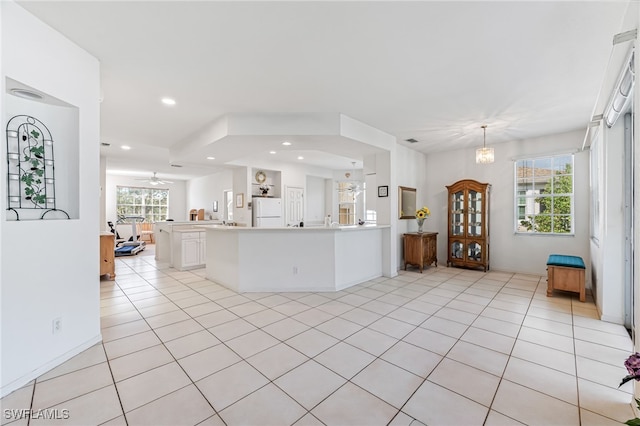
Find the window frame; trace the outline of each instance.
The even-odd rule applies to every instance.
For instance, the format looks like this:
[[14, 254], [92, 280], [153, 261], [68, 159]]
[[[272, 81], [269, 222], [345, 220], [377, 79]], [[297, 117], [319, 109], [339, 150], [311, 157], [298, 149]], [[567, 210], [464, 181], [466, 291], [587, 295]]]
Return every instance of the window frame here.
[[[169, 217], [170, 191], [168, 188], [147, 187], [142, 186], [120, 185], [116, 185], [116, 212], [118, 216], [131, 216], [135, 215], [144, 217], [146, 222], [154, 223], [156, 222], [165, 220]], [[144, 202], [145, 197], [142, 197], [143, 203], [121, 204], [120, 201], [120, 191], [125, 188], [131, 191], [132, 190], [141, 190], [150, 192], [149, 196], [154, 200], [154, 192], [166, 192], [166, 204], [157, 204], [146, 205]], [[151, 214], [133, 212], [122, 214], [121, 211], [121, 207], [132, 207], [133, 209], [138, 208], [142, 210], [145, 208], [151, 208]], [[164, 220], [162, 213], [154, 213], [153, 211], [156, 207], [160, 210], [164, 207], [166, 209], [166, 213], [164, 216]]]
[[[514, 221], [514, 233], [518, 235], [574, 236], [575, 232], [575, 153], [558, 153], [558, 154], [535, 156], [515, 159], [514, 164], [514, 198], [513, 205]], [[534, 230], [522, 230], [520, 211], [522, 206], [525, 211], [525, 220], [532, 216], [535, 224], [535, 218], [541, 216], [550, 218], [551, 232]], [[529, 195], [527, 189], [519, 188], [519, 181], [518, 168], [521, 163], [531, 163], [533, 171], [532, 180], [533, 186]], [[549, 163], [550, 176], [543, 188], [536, 189], [535, 162], [542, 162]], [[551, 211], [547, 214], [533, 213], [526, 214], [526, 206], [530, 203], [538, 208], [540, 204], [539, 198], [549, 198]], [[557, 177], [571, 176], [571, 192], [556, 193], [554, 187]], [[568, 197], [570, 201], [570, 214], [554, 213], [554, 207], [561, 197]], [[554, 228], [557, 218], [569, 217], [570, 232], [554, 232]], [[571, 166], [571, 173], [557, 173], [557, 163], [561, 159], [563, 164]], [[542, 190], [547, 188], [550, 183], [553, 192], [545, 194]], [[524, 200], [524, 204], [520, 202]]]

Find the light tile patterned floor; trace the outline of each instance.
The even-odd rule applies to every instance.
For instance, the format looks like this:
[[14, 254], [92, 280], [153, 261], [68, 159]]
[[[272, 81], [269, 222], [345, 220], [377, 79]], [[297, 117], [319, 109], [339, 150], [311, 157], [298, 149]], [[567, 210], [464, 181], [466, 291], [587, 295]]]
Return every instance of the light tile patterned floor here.
[[[401, 271], [395, 279], [379, 278], [336, 293], [236, 293], [204, 278], [204, 269], [180, 272], [154, 260], [150, 252], [117, 260], [117, 282], [101, 280], [101, 308], [103, 341], [1, 400], [3, 409], [67, 409], [69, 420], [33, 420], [28, 424], [123, 425], [414, 425], [614, 425], [631, 418], [632, 382], [618, 389], [617, 385], [626, 372], [622, 364], [633, 347], [624, 327], [599, 321], [592, 299], [583, 304], [567, 293], [547, 299], [545, 277], [433, 267], [421, 273]], [[12, 421], [3, 417], [2, 424], [27, 425], [26, 419]]]

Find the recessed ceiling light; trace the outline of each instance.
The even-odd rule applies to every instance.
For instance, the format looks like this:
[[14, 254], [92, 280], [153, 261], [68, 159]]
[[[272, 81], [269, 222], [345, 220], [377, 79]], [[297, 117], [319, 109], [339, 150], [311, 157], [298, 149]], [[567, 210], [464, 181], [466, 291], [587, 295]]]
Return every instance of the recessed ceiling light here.
[[271, 151], [268, 153], [272, 154], [276, 154], [276, 151]]
[[207, 156], [209, 157], [206, 157], [206, 159], [211, 160], [215, 160], [215, 157], [211, 156]]
[[291, 144], [291, 142], [286, 141], [281, 144], [285, 146], [290, 146]]
[[12, 94], [16, 95], [16, 96], [24, 98], [33, 100], [36, 99], [43, 99], [43, 96], [35, 92], [25, 89], [24, 89], [15, 88], [10, 90]]
[[302, 156], [298, 156], [297, 158], [298, 160], [302, 160], [305, 158]]
[[170, 106], [172, 106], [176, 104], [176, 101], [174, 99], [170, 98], [163, 98], [162, 101], [163, 104]]
[[121, 149], [126, 150], [130, 150], [131, 148], [131, 147], [126, 145], [122, 145], [121, 148]]

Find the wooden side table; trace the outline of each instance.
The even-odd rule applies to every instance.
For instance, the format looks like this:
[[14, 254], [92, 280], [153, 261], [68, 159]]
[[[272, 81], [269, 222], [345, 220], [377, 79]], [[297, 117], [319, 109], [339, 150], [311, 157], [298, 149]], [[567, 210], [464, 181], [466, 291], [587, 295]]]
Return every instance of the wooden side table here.
[[115, 262], [114, 258], [115, 242], [115, 235], [110, 232], [104, 232], [100, 234], [100, 275], [110, 274], [109, 275], [110, 280], [115, 280]]
[[418, 266], [422, 274], [425, 265], [430, 266], [433, 262], [437, 268], [437, 237], [438, 233], [432, 233], [427, 232], [423, 233], [404, 233], [404, 268], [406, 271], [408, 265]]

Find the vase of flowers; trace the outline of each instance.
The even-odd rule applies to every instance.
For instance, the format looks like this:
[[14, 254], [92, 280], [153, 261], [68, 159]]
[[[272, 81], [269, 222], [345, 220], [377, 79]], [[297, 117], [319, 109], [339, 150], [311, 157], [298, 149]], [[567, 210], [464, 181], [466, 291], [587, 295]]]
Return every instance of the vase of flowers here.
[[416, 219], [418, 226], [418, 233], [422, 233], [423, 231], [423, 225], [425, 220], [429, 215], [430, 217], [430, 211], [428, 207], [424, 206], [423, 207], [417, 210], [415, 214]]
[[[640, 381], [640, 353], [636, 352], [627, 358], [624, 364], [629, 374], [623, 378], [619, 386], [621, 386], [629, 381], [633, 380]], [[640, 418], [635, 418], [624, 422], [630, 426], [640, 426]], [[640, 410], [640, 399], [635, 398], [635, 402]]]
[[264, 183], [259, 186], [259, 190], [261, 191], [261, 195], [264, 197], [268, 196], [268, 193], [270, 188], [268, 184]]

